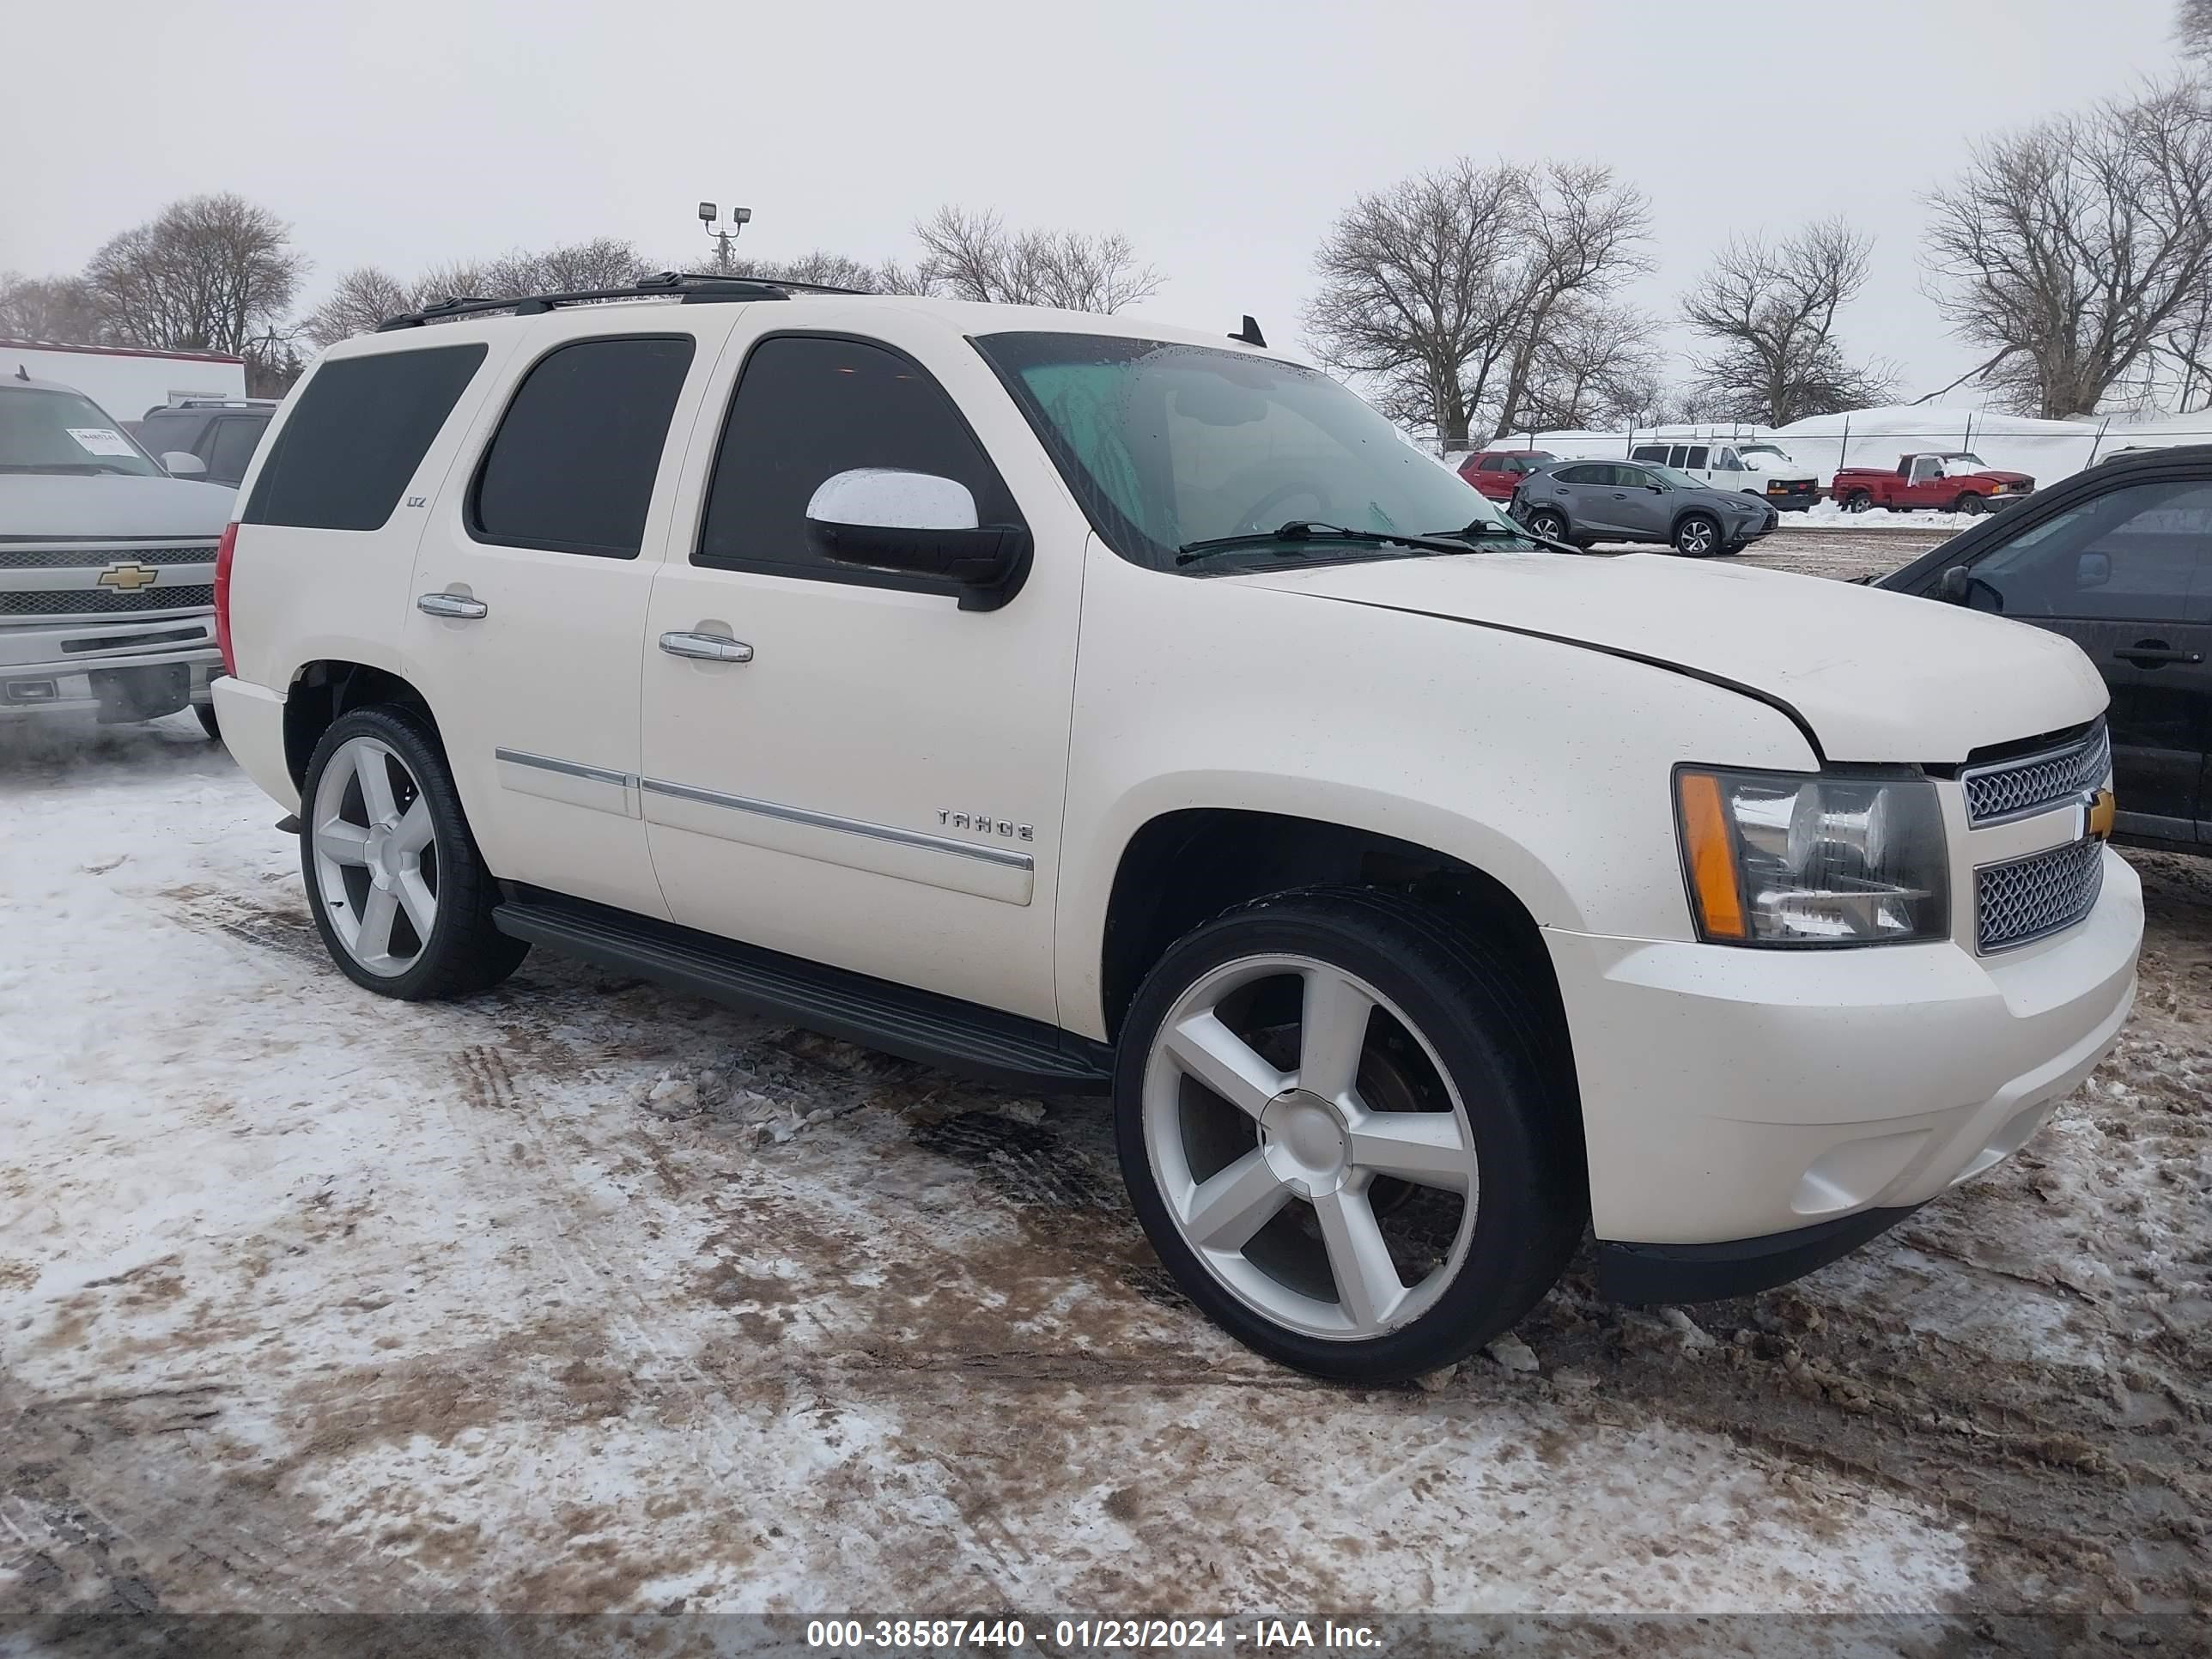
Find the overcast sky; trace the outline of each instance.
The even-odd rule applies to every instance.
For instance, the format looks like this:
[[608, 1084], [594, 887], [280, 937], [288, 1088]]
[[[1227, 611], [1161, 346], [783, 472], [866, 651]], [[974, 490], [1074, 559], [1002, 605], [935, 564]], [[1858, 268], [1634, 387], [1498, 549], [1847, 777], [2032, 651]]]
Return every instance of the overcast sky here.
[[911, 222], [944, 201], [1000, 210], [1011, 223], [1123, 230], [1170, 279], [1147, 312], [1224, 331], [1250, 310], [1277, 343], [1294, 343], [1318, 233], [1355, 194], [1456, 156], [1590, 157], [1611, 163], [1651, 195], [1659, 269], [1636, 296], [1662, 313], [1730, 231], [1778, 230], [1838, 210], [1876, 236], [1875, 280], [1844, 320], [1849, 347], [1897, 359], [1913, 393], [1939, 386], [1970, 363], [1919, 289], [1917, 192], [1950, 174], [1975, 137], [2117, 93], [2171, 68], [2172, 0], [1515, 0], [1455, 4], [1125, 0], [1089, 4], [701, 0], [447, 0], [435, 5], [304, 0], [5, 0], [7, 88], [0, 108], [0, 267], [40, 275], [77, 268], [105, 238], [189, 192], [231, 189], [281, 213], [313, 261], [307, 303], [343, 269], [371, 261], [404, 274], [434, 262], [610, 233], [698, 269], [710, 255], [693, 213], [702, 197], [754, 209], [743, 250], [768, 259], [824, 246], [866, 258], [912, 258]]

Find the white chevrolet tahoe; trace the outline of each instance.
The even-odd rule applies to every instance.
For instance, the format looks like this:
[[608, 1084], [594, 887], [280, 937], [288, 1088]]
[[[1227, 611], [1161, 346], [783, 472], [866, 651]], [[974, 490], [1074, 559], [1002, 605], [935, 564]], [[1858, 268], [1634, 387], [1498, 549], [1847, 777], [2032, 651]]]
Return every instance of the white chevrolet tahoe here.
[[1767, 1287], [1831, 1260], [2014, 1151], [2112, 1046], [2131, 1004], [2142, 914], [2137, 878], [2111, 851], [2105, 687], [2065, 640], [1959, 607], [1761, 570], [1542, 548], [1339, 385], [1257, 344], [1118, 318], [674, 278], [623, 294], [447, 306], [331, 349], [287, 401], [246, 481], [216, 583], [231, 674], [215, 687], [225, 738], [252, 779], [297, 817], [307, 894], [331, 956], [358, 985], [402, 1000], [481, 991], [538, 945], [1024, 1090], [1111, 1095], [1126, 1182], [1151, 1242], [1194, 1301], [1255, 1349], [1317, 1374], [1375, 1381], [1425, 1371], [1500, 1334], [1545, 1293], [1593, 1224], [1601, 1288], [1627, 1300], [1698, 1299]]
[[0, 723], [63, 712], [94, 714], [103, 723], [149, 720], [192, 706], [213, 735], [207, 683], [220, 665], [210, 588], [219, 538], [233, 509], [233, 490], [173, 477], [99, 406], [74, 389], [18, 374], [0, 378]]

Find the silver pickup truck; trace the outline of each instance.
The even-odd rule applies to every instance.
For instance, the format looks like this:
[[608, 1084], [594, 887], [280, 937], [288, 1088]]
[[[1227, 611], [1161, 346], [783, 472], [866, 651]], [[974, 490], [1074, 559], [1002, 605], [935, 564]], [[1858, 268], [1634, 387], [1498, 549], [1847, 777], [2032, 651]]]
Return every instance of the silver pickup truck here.
[[93, 711], [102, 724], [149, 720], [191, 706], [214, 735], [207, 682], [220, 668], [211, 592], [217, 545], [235, 497], [233, 489], [173, 477], [94, 402], [72, 388], [18, 375], [0, 379], [0, 720], [64, 710]]

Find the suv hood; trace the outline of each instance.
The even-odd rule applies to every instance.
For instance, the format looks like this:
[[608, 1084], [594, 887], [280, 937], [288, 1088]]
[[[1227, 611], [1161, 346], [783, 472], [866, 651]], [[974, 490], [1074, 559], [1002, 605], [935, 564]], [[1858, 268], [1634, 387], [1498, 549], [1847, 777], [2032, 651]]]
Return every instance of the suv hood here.
[[1644, 554], [1603, 559], [1507, 551], [1265, 571], [1224, 579], [1306, 596], [1507, 629], [1634, 657], [1737, 686], [1787, 705], [1815, 735], [1823, 757], [1838, 762], [1958, 763], [1976, 748], [2057, 730], [2093, 720], [2107, 703], [2106, 688], [2086, 657], [2068, 639], [2020, 623], [1923, 599], [1789, 573]]
[[0, 538], [219, 538], [230, 518], [235, 491], [227, 487], [167, 477], [94, 475], [0, 473]]

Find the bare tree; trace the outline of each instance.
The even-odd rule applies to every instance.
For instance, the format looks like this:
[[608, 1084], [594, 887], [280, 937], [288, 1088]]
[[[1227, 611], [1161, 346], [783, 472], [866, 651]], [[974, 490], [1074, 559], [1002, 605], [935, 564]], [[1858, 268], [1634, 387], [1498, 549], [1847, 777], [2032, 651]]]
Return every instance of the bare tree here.
[[1033, 305], [1110, 313], [1155, 295], [1166, 281], [1152, 266], [1139, 264], [1126, 234], [1035, 229], [1010, 233], [995, 212], [975, 213], [949, 204], [914, 227], [924, 252], [911, 274], [891, 268], [878, 275], [893, 291], [920, 291], [974, 301]]
[[1533, 355], [1526, 390], [1512, 430], [1601, 430], [1636, 422], [1661, 402], [1667, 353], [1657, 342], [1658, 321], [1634, 307], [1574, 298], [1553, 309]]
[[28, 278], [14, 272], [0, 273], [0, 336], [19, 340], [87, 344], [100, 343], [100, 319], [92, 295], [81, 277]]
[[2183, 55], [2201, 61], [2212, 61], [2212, 0], [2180, 0], [2175, 30], [2176, 42]]
[[1814, 222], [1776, 243], [1761, 237], [1732, 238], [1680, 302], [1689, 327], [1711, 343], [1711, 355], [1695, 367], [1694, 396], [1718, 418], [1782, 426], [1806, 416], [1889, 402], [1899, 394], [1894, 377], [1878, 365], [1855, 365], [1847, 360], [1835, 334], [1838, 311], [1862, 289], [1868, 276], [1871, 241], [1839, 218]]
[[1316, 258], [1321, 289], [1304, 313], [1306, 329], [1324, 363], [1365, 380], [1387, 411], [1405, 422], [1431, 425], [1448, 445], [1465, 442], [1477, 426], [1492, 434], [1520, 424], [1541, 372], [1554, 318], [1574, 307], [1594, 307], [1644, 265], [1649, 206], [1638, 191], [1617, 182], [1607, 167], [1578, 165], [1477, 167], [1464, 160], [1360, 198], [1329, 229]]
[[242, 353], [249, 342], [283, 324], [308, 263], [290, 247], [289, 228], [272, 213], [231, 193], [195, 196], [173, 204], [154, 220], [112, 238], [95, 253], [84, 275], [106, 340], [151, 348]]
[[733, 274], [767, 280], [821, 284], [868, 293], [897, 291], [888, 285], [887, 272], [891, 267], [870, 264], [843, 254], [817, 249], [798, 258], [781, 261], [735, 261]]
[[1979, 146], [1962, 178], [1933, 195], [1925, 254], [1939, 303], [1959, 337], [1991, 354], [1978, 373], [2011, 409], [2057, 418], [2095, 411], [2109, 393], [2187, 329], [2212, 277], [2212, 105], [2203, 87], [2182, 82], [2039, 125]]
[[301, 334], [319, 349], [337, 341], [374, 330], [383, 320], [411, 308], [414, 295], [388, 273], [374, 266], [362, 266], [342, 274], [331, 294], [301, 320]]

